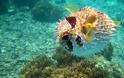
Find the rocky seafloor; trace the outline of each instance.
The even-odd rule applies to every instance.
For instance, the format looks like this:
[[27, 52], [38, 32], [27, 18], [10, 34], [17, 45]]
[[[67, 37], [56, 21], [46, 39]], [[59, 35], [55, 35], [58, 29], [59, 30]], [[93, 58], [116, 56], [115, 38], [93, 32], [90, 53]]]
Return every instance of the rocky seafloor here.
[[23, 65], [24, 64], [36, 56], [40, 54], [45, 53], [45, 54], [50, 53], [47, 55], [51, 56], [52, 52], [52, 49], [53, 51], [56, 45], [55, 42], [55, 24], [49, 23], [43, 23], [37, 22], [31, 19], [30, 13], [27, 13], [21, 12], [14, 15], [4, 15], [0, 17], [0, 78], [14, 78], [14, 76], [16, 76], [20, 69]]
[[[50, 57], [51, 57], [57, 45], [55, 41], [56, 39], [56, 23], [45, 23], [37, 21], [32, 19], [31, 12], [29, 11], [20, 11], [14, 14], [9, 14], [1, 15], [0, 18], [0, 78], [18, 78], [19, 73], [21, 69], [22, 69], [24, 65], [37, 56], [41, 54], [46, 54]], [[119, 2], [117, 3], [115, 2], [119, 0], [113, 0], [113, 2], [109, 0], [105, 2], [105, 4], [101, 5], [98, 4], [102, 2], [97, 1], [96, 3], [92, 2], [88, 2], [84, 0], [84, 1], [82, 0], [79, 4], [81, 5], [82, 2], [83, 6], [87, 6], [89, 5], [95, 8], [97, 8], [108, 14], [112, 19], [122, 21], [124, 20], [124, 3]], [[115, 35], [112, 39], [111, 42], [114, 48], [113, 53], [112, 59], [111, 61], [118, 64], [124, 69], [124, 47], [123, 48], [124, 40], [124, 24], [122, 24], [117, 30], [116, 34]], [[104, 0], [100, 0], [102, 1], [104, 2]], [[84, 3], [85, 2], [87, 3]]]

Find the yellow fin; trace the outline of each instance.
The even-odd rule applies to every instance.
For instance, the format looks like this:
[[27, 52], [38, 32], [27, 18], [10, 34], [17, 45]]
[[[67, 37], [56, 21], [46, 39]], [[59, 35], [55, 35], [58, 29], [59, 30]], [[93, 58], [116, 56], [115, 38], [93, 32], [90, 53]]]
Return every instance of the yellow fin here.
[[120, 25], [121, 23], [121, 21], [115, 21], [113, 22], [117, 25]]
[[88, 41], [92, 41], [93, 39], [93, 37], [95, 29], [93, 24], [88, 23], [87, 25], [89, 25], [87, 29], [87, 32], [85, 36], [84, 34], [85, 39]]
[[92, 41], [93, 39], [93, 37], [92, 36], [84, 35], [85, 39], [88, 41]]
[[65, 8], [68, 12], [72, 14], [73, 13], [80, 11], [79, 10], [78, 6], [75, 4], [70, 4], [72, 3], [68, 4], [65, 6]]
[[93, 39], [93, 34], [94, 32], [91, 27], [86, 34], [85, 36], [84, 34], [85, 39], [88, 41], [92, 41]]

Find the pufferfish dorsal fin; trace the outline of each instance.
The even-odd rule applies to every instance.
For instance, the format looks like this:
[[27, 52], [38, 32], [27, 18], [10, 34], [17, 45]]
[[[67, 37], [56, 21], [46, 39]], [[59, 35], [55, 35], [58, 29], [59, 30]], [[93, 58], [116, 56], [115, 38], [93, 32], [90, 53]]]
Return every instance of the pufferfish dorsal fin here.
[[71, 14], [75, 13], [79, 11], [79, 9], [78, 5], [77, 5], [73, 3], [69, 3], [65, 5], [65, 9]]

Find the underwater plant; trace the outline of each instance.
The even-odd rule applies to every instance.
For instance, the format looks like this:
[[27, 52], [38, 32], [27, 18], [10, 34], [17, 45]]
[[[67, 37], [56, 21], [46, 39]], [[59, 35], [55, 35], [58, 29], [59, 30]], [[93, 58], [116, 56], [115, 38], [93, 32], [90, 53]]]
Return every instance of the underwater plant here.
[[70, 51], [73, 51], [73, 47], [74, 47], [73, 43], [75, 42], [78, 46], [82, 47], [86, 42], [96, 41], [98, 40], [102, 40], [111, 39], [109, 38], [113, 35], [112, 34], [115, 30], [116, 25], [115, 24], [108, 16], [100, 11], [97, 10], [93, 8], [88, 7], [82, 8], [81, 7], [80, 11], [75, 12], [67, 7], [66, 9], [71, 13], [70, 16], [66, 17], [63, 21], [62, 19], [58, 24], [57, 32], [58, 36], [57, 34], [57, 40], [60, 44], [64, 45], [65, 48]]
[[44, 0], [46, 1], [42, 0], [40, 1], [34, 6], [32, 10], [32, 14], [33, 18], [39, 21], [46, 22], [54, 22], [58, 20], [63, 16], [63, 12], [64, 12], [61, 7], [61, 9], [60, 10], [60, 6], [55, 5], [49, 2], [51, 1], [47, 0]]

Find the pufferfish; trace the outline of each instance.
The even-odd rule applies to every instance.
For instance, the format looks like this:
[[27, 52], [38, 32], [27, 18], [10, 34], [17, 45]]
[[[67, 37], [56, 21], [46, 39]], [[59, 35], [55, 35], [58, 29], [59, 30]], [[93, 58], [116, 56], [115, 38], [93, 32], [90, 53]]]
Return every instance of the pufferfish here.
[[[80, 11], [75, 12], [71, 12], [71, 14], [63, 20], [60, 20], [59, 24], [58, 22], [57, 33], [57, 41], [61, 44], [69, 51], [73, 51], [74, 46], [73, 42], [75, 42], [78, 46], [82, 47], [80, 46], [85, 46], [85, 43], [88, 42], [92, 42], [96, 40], [100, 40], [102, 39], [111, 37], [111, 36], [116, 29], [116, 25], [113, 20], [109, 19], [111, 18], [109, 17], [104, 13], [103, 13], [100, 11], [93, 8], [87, 7], [83, 7], [85, 8], [81, 8]], [[68, 9], [68, 8], [66, 9], [70, 11], [72, 11]]]

